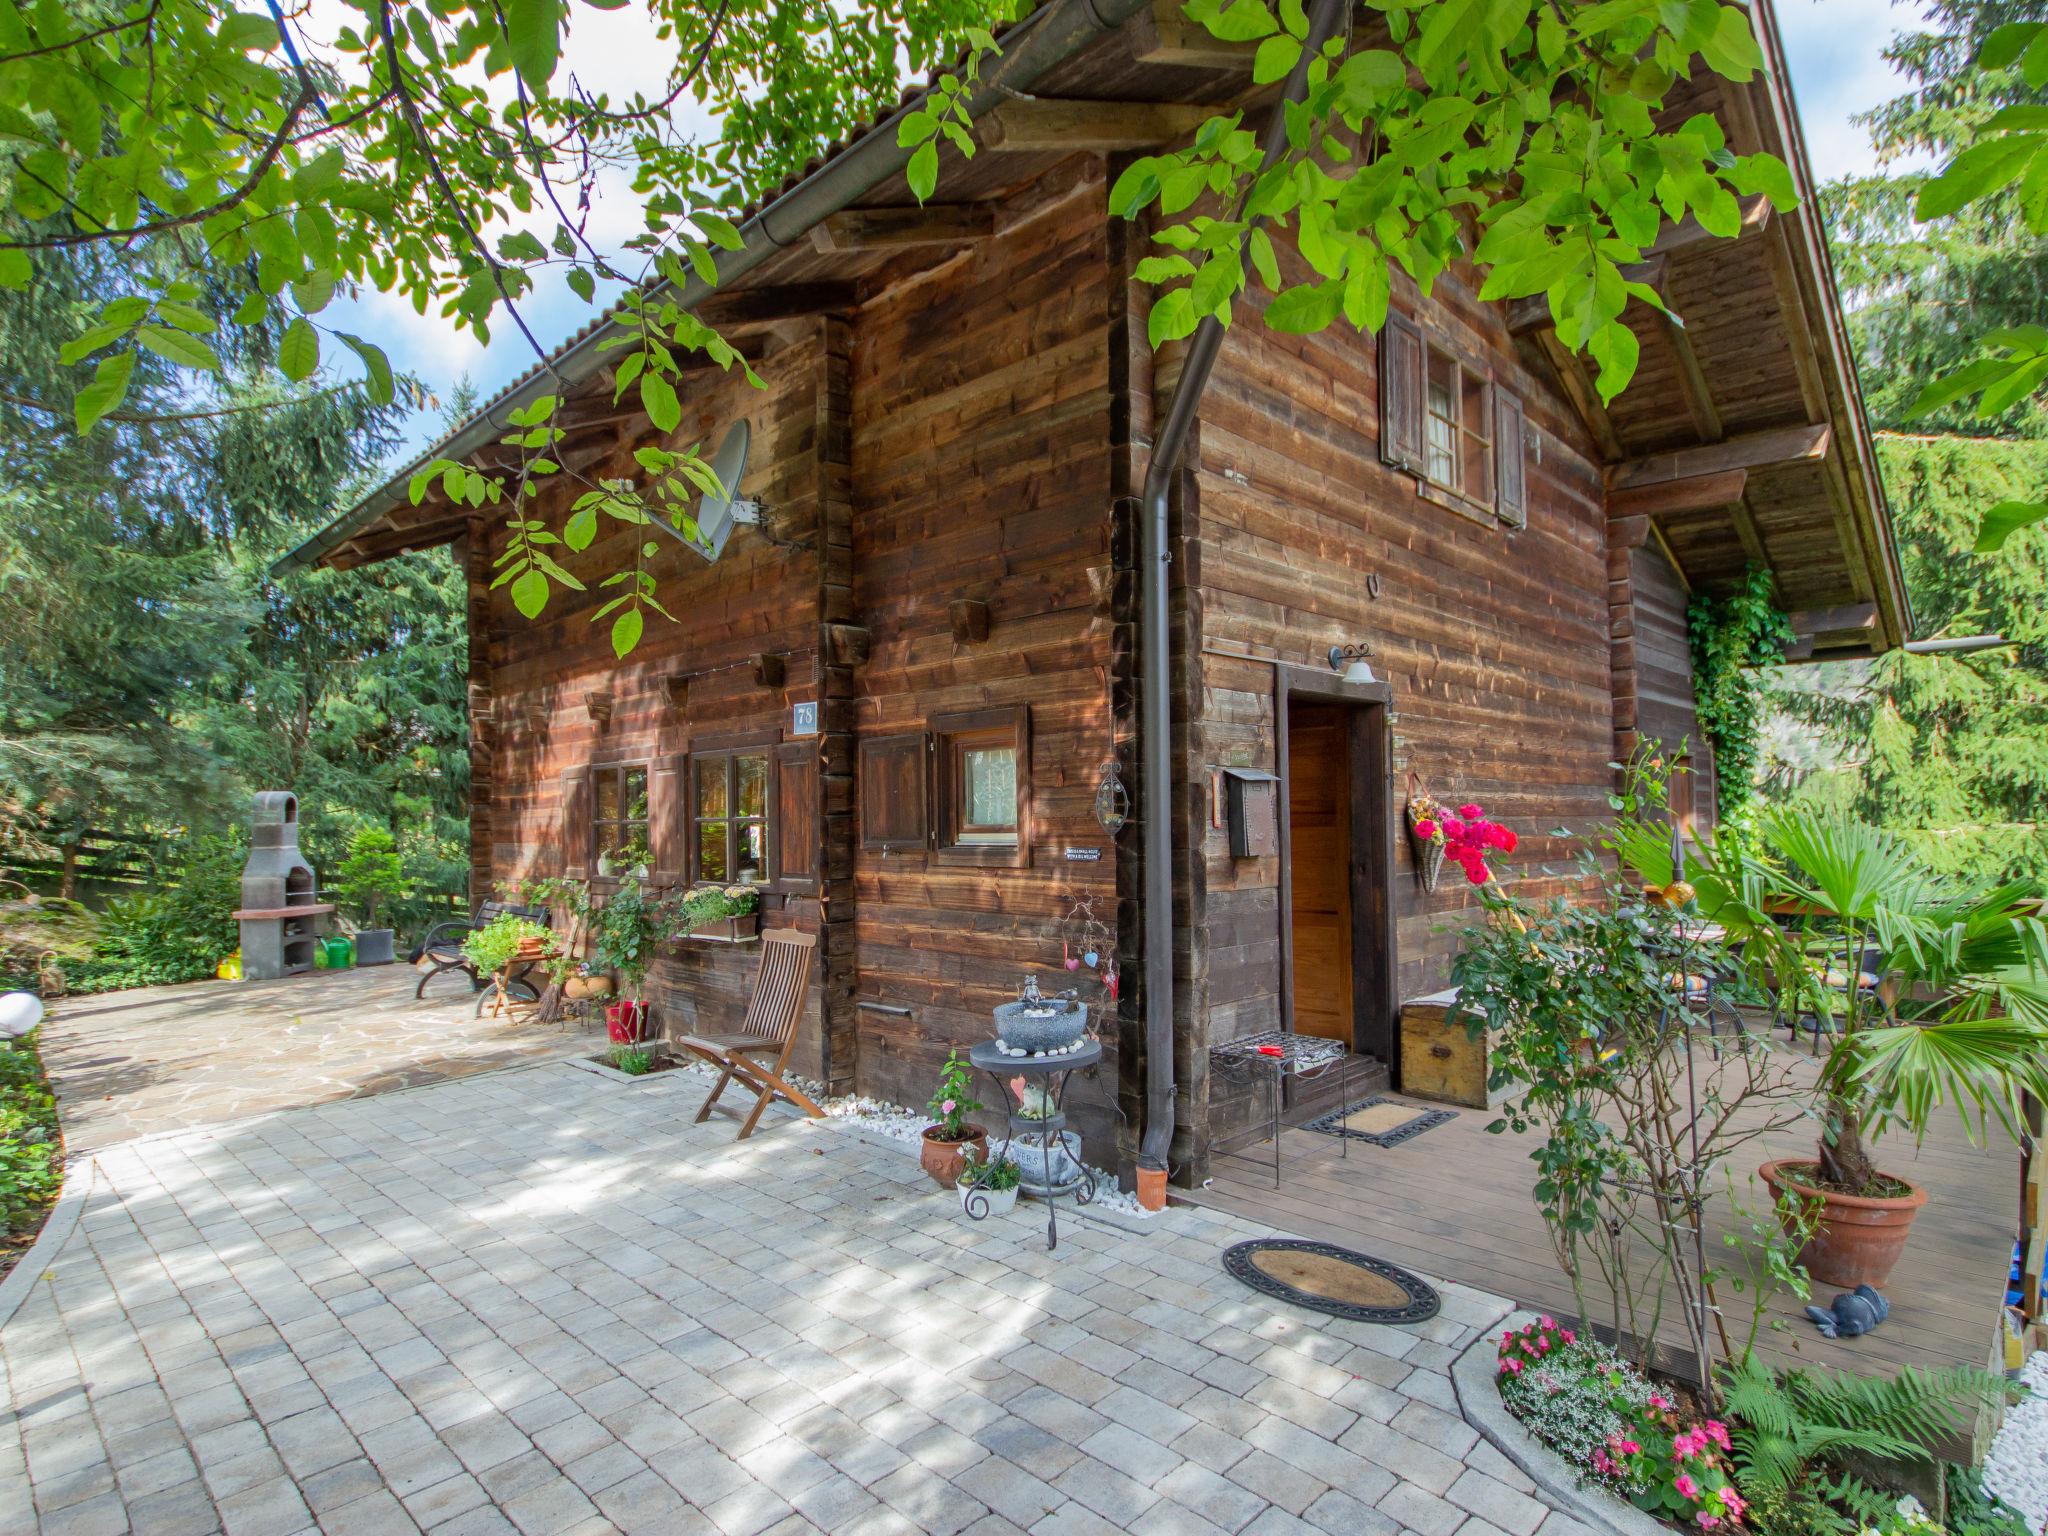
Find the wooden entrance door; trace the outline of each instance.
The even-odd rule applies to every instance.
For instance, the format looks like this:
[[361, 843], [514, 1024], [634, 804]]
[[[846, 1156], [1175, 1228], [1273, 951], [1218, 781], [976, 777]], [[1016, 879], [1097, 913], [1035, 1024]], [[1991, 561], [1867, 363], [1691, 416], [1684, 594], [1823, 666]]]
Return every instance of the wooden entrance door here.
[[1293, 1027], [1299, 1033], [1340, 1040], [1355, 1047], [1352, 839], [1351, 708], [1296, 700], [1287, 710]]

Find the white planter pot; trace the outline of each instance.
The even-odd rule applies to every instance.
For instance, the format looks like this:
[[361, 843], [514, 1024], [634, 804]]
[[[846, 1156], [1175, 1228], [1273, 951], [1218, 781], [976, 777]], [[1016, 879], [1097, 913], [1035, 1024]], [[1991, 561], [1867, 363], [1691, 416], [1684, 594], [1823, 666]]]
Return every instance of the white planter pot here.
[[993, 1215], [1005, 1214], [1015, 1209], [1019, 1192], [1015, 1187], [999, 1190], [988, 1189], [963, 1184], [958, 1187], [964, 1211], [978, 1219]]

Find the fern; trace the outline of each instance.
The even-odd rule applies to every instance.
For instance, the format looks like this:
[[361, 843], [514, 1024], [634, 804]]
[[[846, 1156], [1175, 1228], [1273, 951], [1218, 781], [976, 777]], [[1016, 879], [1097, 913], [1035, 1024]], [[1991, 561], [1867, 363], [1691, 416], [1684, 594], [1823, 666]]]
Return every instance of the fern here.
[[1853, 1479], [1825, 1480], [1852, 1456], [1921, 1463], [1932, 1459], [1928, 1444], [1967, 1427], [1963, 1415], [1983, 1402], [2002, 1400], [2012, 1389], [2003, 1377], [1978, 1368], [1958, 1367], [1931, 1372], [1906, 1367], [1895, 1380], [1810, 1369], [1794, 1369], [1780, 1378], [1752, 1355], [1724, 1371], [1723, 1379], [1739, 1482], [1747, 1495], [1779, 1507], [1804, 1502], [1807, 1497], [1855, 1510], [1867, 1488]]

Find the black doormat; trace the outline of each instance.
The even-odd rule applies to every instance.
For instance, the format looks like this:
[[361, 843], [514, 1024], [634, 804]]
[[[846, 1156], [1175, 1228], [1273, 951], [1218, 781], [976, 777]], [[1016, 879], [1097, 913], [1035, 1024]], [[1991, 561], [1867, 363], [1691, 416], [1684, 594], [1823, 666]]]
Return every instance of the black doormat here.
[[1418, 1323], [1436, 1316], [1441, 1305], [1437, 1293], [1414, 1274], [1369, 1256], [1322, 1242], [1273, 1238], [1239, 1243], [1226, 1251], [1222, 1262], [1227, 1273], [1262, 1294], [1348, 1320], [1387, 1323]]
[[1384, 1147], [1395, 1146], [1457, 1117], [1454, 1111], [1406, 1104], [1385, 1096], [1374, 1096], [1330, 1112], [1306, 1124], [1306, 1129]]

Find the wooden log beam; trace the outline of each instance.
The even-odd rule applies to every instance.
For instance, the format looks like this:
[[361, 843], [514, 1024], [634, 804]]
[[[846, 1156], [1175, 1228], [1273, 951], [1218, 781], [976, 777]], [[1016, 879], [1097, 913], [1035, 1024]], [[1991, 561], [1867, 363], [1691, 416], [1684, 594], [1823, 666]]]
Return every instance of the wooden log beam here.
[[1792, 611], [1785, 616], [1795, 636], [1815, 636], [1870, 629], [1876, 626], [1877, 612], [1875, 602], [1861, 602], [1817, 609]]
[[1619, 490], [1700, 477], [1734, 469], [1755, 470], [1822, 459], [1828, 453], [1833, 431], [1827, 423], [1764, 430], [1697, 447], [1664, 452], [1622, 461], [1609, 469], [1609, 488]]
[[1023, 98], [1001, 103], [979, 121], [984, 148], [999, 151], [1109, 152], [1153, 148], [1191, 136], [1208, 118], [1234, 110], [1228, 106]]
[[1613, 490], [1607, 498], [1607, 509], [1610, 520], [1641, 514], [1658, 515], [1718, 509], [1740, 502], [1746, 488], [1748, 470], [1742, 466], [1713, 473]]
[[824, 219], [810, 231], [815, 249], [832, 254], [926, 246], [956, 246], [990, 238], [995, 230], [995, 209], [990, 203], [973, 203], [916, 207], [847, 210]]
[[1726, 435], [1725, 427], [1714, 401], [1690, 334], [1679, 320], [1668, 314], [1659, 312], [1656, 317], [1656, 324], [1673, 356], [1680, 390], [1695, 429], [1703, 443], [1720, 442]]
[[698, 318], [715, 328], [780, 321], [804, 315], [850, 309], [857, 303], [857, 291], [852, 283], [827, 282], [753, 288], [713, 293], [698, 304], [694, 312]]
[[1231, 42], [1214, 37], [1202, 24], [1187, 19], [1181, 0], [1154, 0], [1151, 9], [1133, 18], [1124, 28], [1134, 59], [1142, 63], [1236, 71], [1250, 70], [1258, 47], [1257, 41]]

